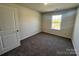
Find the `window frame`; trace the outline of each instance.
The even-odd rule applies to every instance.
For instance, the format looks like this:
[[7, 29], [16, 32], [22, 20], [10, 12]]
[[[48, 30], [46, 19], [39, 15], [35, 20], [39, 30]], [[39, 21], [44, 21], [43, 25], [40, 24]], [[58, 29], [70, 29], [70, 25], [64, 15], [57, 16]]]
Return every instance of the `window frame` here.
[[[56, 15], [52, 15], [51, 19], [52, 17], [51, 24], [51, 29], [56, 30], [61, 30], [61, 25], [62, 21], [62, 15], [60, 14]], [[52, 26], [56, 24], [52, 21], [55, 19], [52, 18], [57, 16], [60, 16], [60, 25], [59, 26], [60, 28], [56, 28]], [[53, 23], [54, 23], [54, 24], [53, 25]]]

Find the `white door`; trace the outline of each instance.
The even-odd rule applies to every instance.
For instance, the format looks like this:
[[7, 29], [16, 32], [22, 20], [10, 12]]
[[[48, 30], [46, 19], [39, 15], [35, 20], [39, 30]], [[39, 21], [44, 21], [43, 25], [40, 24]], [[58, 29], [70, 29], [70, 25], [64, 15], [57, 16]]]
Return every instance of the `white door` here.
[[4, 50], [6, 50], [7, 51], [12, 49], [18, 46], [17, 34], [15, 24], [15, 18], [14, 13], [14, 9], [7, 7], [0, 7], [0, 24], [1, 22], [0, 27], [1, 31], [0, 29], [1, 33], [1, 35], [0, 33], [2, 40], [2, 42]]

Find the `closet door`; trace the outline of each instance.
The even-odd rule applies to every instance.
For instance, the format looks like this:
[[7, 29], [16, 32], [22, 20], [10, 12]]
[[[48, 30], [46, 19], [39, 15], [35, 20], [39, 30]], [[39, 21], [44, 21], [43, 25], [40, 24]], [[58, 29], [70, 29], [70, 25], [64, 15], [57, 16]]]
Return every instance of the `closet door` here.
[[7, 7], [0, 7], [0, 17], [1, 27], [0, 25], [1, 29], [1, 34], [2, 42], [4, 50], [6, 50], [7, 51], [12, 49], [18, 46], [17, 33], [16, 35], [17, 31], [15, 25], [15, 18], [14, 13], [14, 9]]

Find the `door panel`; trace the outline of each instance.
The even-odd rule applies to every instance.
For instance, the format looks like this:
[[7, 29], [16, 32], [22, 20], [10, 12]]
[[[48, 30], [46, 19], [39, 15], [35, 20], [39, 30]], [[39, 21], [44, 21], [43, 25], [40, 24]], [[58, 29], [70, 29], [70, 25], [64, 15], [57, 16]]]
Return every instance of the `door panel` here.
[[10, 34], [3, 36], [4, 47], [2, 48], [7, 49], [11, 47], [13, 47], [18, 44], [17, 43], [16, 35], [17, 34], [14, 33]]
[[3, 44], [3, 48], [6, 49], [16, 46], [18, 41], [16, 35], [16, 31], [15, 22], [14, 13], [14, 9], [5, 7], [0, 7], [0, 12], [1, 14], [0, 15], [1, 19], [0, 17], [1, 27], [0, 25], [1, 29], [2, 33], [1, 32]]

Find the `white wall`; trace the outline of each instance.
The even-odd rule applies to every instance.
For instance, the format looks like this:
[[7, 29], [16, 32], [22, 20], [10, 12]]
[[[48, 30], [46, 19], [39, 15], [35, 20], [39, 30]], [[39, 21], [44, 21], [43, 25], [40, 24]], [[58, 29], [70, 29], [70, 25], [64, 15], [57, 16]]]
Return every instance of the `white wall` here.
[[41, 32], [41, 20], [40, 13], [37, 12], [27, 8], [21, 7], [19, 9], [19, 14], [20, 26], [21, 32], [20, 36], [21, 34], [21, 39], [23, 39], [31, 36], [37, 33]]
[[8, 6], [14, 8], [16, 8], [17, 9], [16, 16], [18, 20], [19, 21], [16, 21], [17, 26], [15, 26], [20, 28], [18, 28], [20, 35], [20, 40], [24, 39], [31, 36], [36, 34], [40, 32], [41, 32], [41, 14], [38, 12], [33, 10], [26, 7], [15, 4], [0, 4], [0, 6]]
[[[42, 31], [45, 32], [52, 34], [53, 34], [64, 37], [69, 38], [71, 38], [72, 37], [73, 27], [75, 19], [76, 14], [76, 10], [74, 9], [70, 10], [62, 11], [47, 13], [43, 14], [43, 21], [42, 19], [43, 22], [42, 27]], [[60, 14], [62, 15], [62, 17], [61, 30], [55, 30], [51, 29], [51, 26], [52, 22], [51, 24], [52, 16], [52, 15], [56, 15]]]
[[72, 40], [76, 54], [79, 56], [79, 9], [78, 7], [76, 19], [74, 27], [74, 31]]

